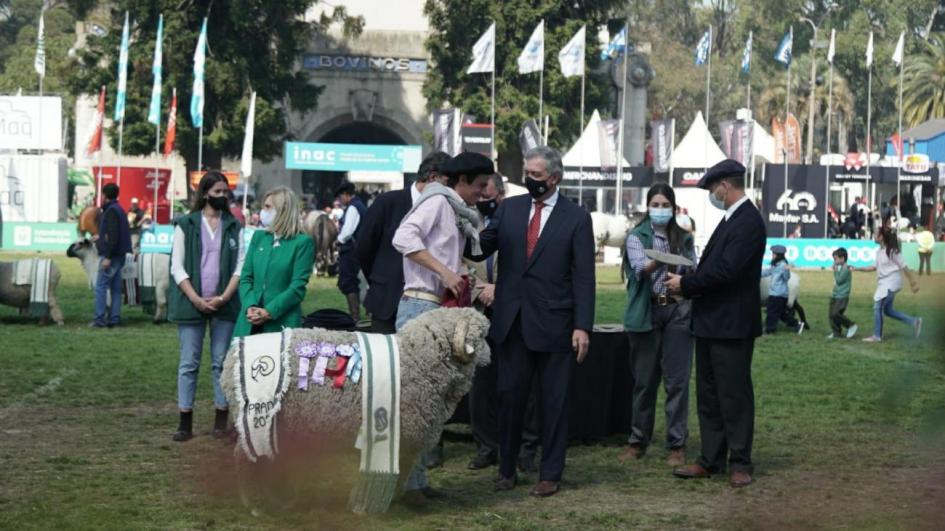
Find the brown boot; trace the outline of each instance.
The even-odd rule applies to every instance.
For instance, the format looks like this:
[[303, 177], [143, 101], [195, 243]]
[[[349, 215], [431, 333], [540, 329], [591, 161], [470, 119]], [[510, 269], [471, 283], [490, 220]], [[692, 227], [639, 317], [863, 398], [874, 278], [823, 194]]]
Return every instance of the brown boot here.
[[685, 447], [678, 447], [676, 448], [672, 448], [669, 453], [666, 460], [667, 465], [674, 467], [679, 467], [685, 464]]
[[636, 444], [632, 444], [618, 457], [618, 461], [623, 463], [624, 462], [641, 459], [645, 454], [645, 449], [641, 446]]
[[351, 293], [346, 295], [349, 310], [349, 314], [356, 323], [360, 320], [360, 308], [359, 293]]

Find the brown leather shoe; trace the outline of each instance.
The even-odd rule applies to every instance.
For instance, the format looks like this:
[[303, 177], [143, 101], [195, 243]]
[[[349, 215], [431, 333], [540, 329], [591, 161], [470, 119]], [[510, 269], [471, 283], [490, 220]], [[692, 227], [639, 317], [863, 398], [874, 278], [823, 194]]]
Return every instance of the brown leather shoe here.
[[494, 489], [496, 492], [513, 490], [517, 483], [517, 477], [514, 476], [510, 478], [506, 478], [501, 476], [494, 482]]
[[673, 470], [673, 475], [682, 479], [702, 479], [711, 477], [712, 473], [698, 464], [692, 464], [686, 466], [680, 467]]
[[541, 480], [531, 491], [532, 496], [544, 497], [548, 497], [556, 494], [559, 490], [559, 482], [554, 481]]
[[750, 474], [743, 471], [736, 470], [731, 472], [730, 477], [730, 484], [733, 488], [737, 488], [749, 486], [752, 482], [752, 478]]
[[634, 460], [640, 459], [645, 455], [646, 451], [642, 446], [634, 444], [629, 446], [622, 454], [618, 456], [618, 461], [622, 463]]
[[679, 467], [685, 464], [685, 447], [680, 447], [678, 448], [672, 448], [669, 453], [666, 460], [667, 465], [674, 467]]

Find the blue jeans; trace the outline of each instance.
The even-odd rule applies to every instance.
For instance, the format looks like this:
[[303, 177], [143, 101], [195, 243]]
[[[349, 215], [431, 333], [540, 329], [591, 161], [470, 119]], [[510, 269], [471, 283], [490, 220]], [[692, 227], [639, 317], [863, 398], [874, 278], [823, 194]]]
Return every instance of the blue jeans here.
[[[120, 272], [125, 262], [125, 256], [111, 259], [111, 265], [106, 269], [99, 268], [96, 279], [94, 311], [94, 322], [97, 326], [118, 325], [120, 321], [120, 312], [122, 297], [122, 281]], [[109, 290], [111, 294], [110, 308], [107, 303]]]
[[[426, 312], [439, 308], [440, 306], [433, 302], [415, 298], [403, 297], [399, 302], [395, 327], [399, 331], [403, 326], [416, 317]], [[426, 473], [430, 458], [430, 450], [424, 450], [420, 455], [418, 461], [411, 471], [405, 485], [405, 490], [419, 490], [429, 486]]]
[[885, 298], [878, 301], [874, 301], [874, 331], [873, 335], [876, 337], [882, 337], [883, 321], [883, 315], [887, 316], [909, 324], [914, 327], [916, 319], [895, 309], [893, 305], [896, 292], [889, 291]]
[[[178, 331], [180, 346], [180, 358], [178, 372], [178, 405], [180, 410], [187, 411], [193, 408], [207, 322], [197, 324], [178, 324]], [[214, 403], [217, 409], [228, 409], [228, 405], [222, 390], [220, 379], [226, 355], [232, 338], [235, 322], [218, 319], [209, 319], [211, 360], [212, 366], [212, 382], [214, 393]]]

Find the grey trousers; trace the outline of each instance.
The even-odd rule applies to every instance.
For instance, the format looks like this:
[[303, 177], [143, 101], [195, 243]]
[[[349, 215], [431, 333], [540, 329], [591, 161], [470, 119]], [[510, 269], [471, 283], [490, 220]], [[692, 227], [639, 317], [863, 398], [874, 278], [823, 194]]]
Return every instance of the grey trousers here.
[[685, 447], [688, 436], [688, 418], [689, 384], [691, 372], [694, 341], [689, 329], [690, 313], [690, 301], [684, 301], [664, 306], [652, 305], [653, 330], [649, 332], [629, 332], [631, 366], [634, 378], [631, 431], [628, 443], [646, 448], [653, 439], [657, 393], [662, 380], [666, 395], [665, 409], [666, 421], [666, 449]]

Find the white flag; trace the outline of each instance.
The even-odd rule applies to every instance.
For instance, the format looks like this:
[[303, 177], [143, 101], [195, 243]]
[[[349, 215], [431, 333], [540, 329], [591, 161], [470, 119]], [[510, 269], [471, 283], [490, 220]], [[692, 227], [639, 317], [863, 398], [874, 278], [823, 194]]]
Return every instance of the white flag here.
[[43, 79], [45, 75], [45, 53], [44, 30], [44, 12], [41, 10], [38, 26], [38, 30], [36, 42], [37, 46], [34, 61], [34, 68], [37, 74]]
[[828, 49], [827, 56], [828, 63], [832, 65], [834, 60], [835, 52], [835, 37], [836, 33], [835, 29], [831, 29], [831, 35]]
[[534, 30], [528, 42], [525, 46], [517, 60], [519, 73], [524, 74], [531, 73], [543, 70], [544, 62], [544, 21], [542, 20]]
[[901, 33], [894, 52], [892, 56], [893, 62], [898, 66], [902, 66], [904, 51], [904, 41], [905, 31], [901, 32]]
[[873, 43], [873, 32], [871, 31], [869, 35], [866, 51], [866, 66], [871, 67], [873, 60], [873, 52], [874, 48]]
[[583, 76], [585, 72], [586, 26], [583, 26], [561, 50], [558, 55], [561, 71], [564, 77]]
[[495, 46], [495, 25], [494, 21], [482, 36], [478, 39], [473, 48], [473, 61], [466, 71], [467, 74], [474, 73], [489, 73], [494, 72]]
[[241, 173], [244, 180], [251, 175], [252, 170], [255, 109], [256, 93], [254, 90], [251, 94], [249, 108], [246, 120], [244, 140], [241, 159]]

